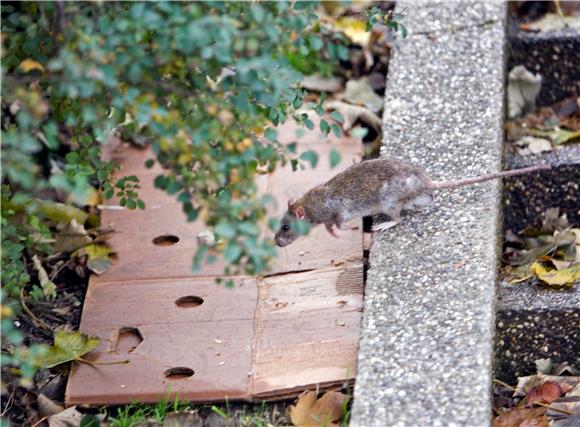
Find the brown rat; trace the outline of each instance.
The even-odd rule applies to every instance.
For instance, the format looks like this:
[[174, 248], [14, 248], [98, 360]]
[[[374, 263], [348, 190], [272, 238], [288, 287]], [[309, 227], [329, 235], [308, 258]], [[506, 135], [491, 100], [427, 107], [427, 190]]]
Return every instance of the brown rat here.
[[276, 244], [281, 247], [287, 246], [300, 236], [290, 227], [293, 220], [306, 220], [313, 226], [324, 224], [329, 233], [336, 237], [333, 227], [344, 230], [350, 228], [345, 224], [355, 218], [372, 215], [385, 214], [390, 217], [390, 221], [373, 226], [373, 231], [385, 230], [393, 227], [399, 223], [401, 210], [423, 210], [433, 203], [433, 191], [440, 189], [451, 189], [508, 176], [518, 175], [540, 170], [550, 169], [551, 165], [539, 165], [485, 175], [473, 178], [442, 182], [432, 181], [422, 168], [398, 160], [388, 159], [375, 159], [361, 162], [348, 168], [326, 182], [311, 189], [299, 199], [288, 201], [288, 211], [284, 214], [278, 231], [275, 236]]

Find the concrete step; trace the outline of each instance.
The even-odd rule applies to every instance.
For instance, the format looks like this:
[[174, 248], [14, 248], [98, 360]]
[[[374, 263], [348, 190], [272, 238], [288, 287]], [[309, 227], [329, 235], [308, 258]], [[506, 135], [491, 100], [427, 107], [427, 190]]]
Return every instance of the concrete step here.
[[[365, 308], [351, 426], [488, 426], [491, 421], [491, 375], [495, 306], [495, 288], [500, 227], [501, 183], [489, 182], [481, 185], [450, 191], [437, 191], [435, 204], [428, 211], [406, 215], [398, 227], [375, 235], [371, 250], [365, 297]], [[434, 180], [450, 180], [501, 170], [504, 106], [504, 59], [506, 4], [498, 2], [398, 2], [397, 9], [407, 8], [405, 22], [411, 34], [393, 49], [387, 81], [382, 156], [399, 158], [423, 166]]]
[[[509, 285], [500, 281], [498, 285], [494, 377], [513, 385], [518, 377], [536, 373], [535, 359], [550, 358], [556, 363], [567, 362], [574, 366], [580, 366], [580, 286], [557, 288], [541, 286], [534, 278], [525, 282]], [[515, 177], [504, 180], [504, 227], [516, 233], [528, 227], [537, 227], [541, 225], [542, 215], [548, 207], [559, 207], [562, 214], [566, 214], [569, 224], [574, 227], [580, 227], [580, 144], [570, 144], [540, 155], [521, 156], [516, 154], [507, 154], [506, 165], [509, 169], [548, 163], [554, 165], [553, 169], [536, 175]], [[515, 22], [509, 28], [508, 63], [510, 67], [521, 65], [542, 76], [542, 88], [536, 101], [538, 106], [547, 106], [570, 96], [580, 96], [580, 81], [577, 77], [580, 58], [580, 34], [577, 30], [567, 29], [543, 33], [519, 31]]]

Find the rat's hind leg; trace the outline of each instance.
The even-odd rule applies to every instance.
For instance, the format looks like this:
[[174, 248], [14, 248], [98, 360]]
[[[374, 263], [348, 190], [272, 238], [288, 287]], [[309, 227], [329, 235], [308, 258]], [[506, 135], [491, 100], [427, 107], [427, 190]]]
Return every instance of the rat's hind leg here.
[[408, 211], [419, 211], [424, 210], [430, 206], [433, 202], [433, 197], [432, 193], [425, 192], [421, 194], [414, 199], [404, 204], [402, 209]]
[[400, 220], [400, 214], [402, 206], [399, 204], [393, 203], [395, 204], [389, 204], [385, 206], [385, 210], [383, 212], [390, 217], [390, 221], [386, 221], [372, 226], [372, 232], [388, 230], [392, 228], [399, 224]]

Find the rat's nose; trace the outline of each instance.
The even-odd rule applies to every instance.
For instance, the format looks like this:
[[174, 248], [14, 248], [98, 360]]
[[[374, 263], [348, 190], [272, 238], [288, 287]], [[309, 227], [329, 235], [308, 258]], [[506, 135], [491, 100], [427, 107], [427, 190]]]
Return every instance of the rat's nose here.
[[278, 247], [283, 247], [287, 245], [287, 243], [283, 238], [277, 237], [276, 236], [275, 241]]

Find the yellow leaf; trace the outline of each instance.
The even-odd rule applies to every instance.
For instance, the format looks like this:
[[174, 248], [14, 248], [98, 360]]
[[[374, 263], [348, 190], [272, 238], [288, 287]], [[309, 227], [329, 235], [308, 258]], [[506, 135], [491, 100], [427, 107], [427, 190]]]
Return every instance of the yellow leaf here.
[[342, 417], [344, 405], [349, 397], [340, 392], [330, 391], [326, 393], [321, 397], [317, 399], [317, 392], [310, 391], [301, 395], [295, 405], [290, 408], [290, 417], [293, 424], [297, 426], [335, 426], [334, 422], [338, 421]]
[[361, 46], [367, 46], [370, 36], [370, 32], [366, 32], [366, 23], [362, 20], [352, 17], [346, 17], [346, 16], [338, 19], [335, 24], [335, 28], [342, 32], [354, 43]]
[[20, 63], [19, 67], [23, 72], [27, 73], [33, 70], [39, 70], [40, 72], [44, 72], [45, 70], [43, 66], [38, 62], [30, 59], [25, 59]]
[[565, 285], [572, 285], [580, 281], [580, 263], [574, 263], [571, 267], [561, 270], [549, 269], [539, 262], [536, 261], [532, 264], [531, 269], [534, 274], [542, 281], [550, 285], [562, 286]]

